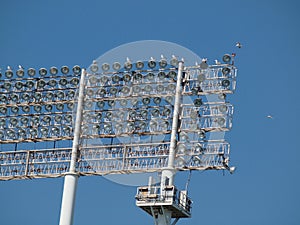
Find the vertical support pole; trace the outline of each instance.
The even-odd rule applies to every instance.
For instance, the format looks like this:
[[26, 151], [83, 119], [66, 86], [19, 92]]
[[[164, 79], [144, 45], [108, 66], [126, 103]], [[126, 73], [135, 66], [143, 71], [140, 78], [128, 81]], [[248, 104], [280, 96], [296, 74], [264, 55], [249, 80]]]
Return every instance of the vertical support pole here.
[[[165, 189], [166, 185], [174, 185], [174, 177], [176, 172], [174, 166], [176, 150], [177, 141], [176, 137], [178, 130], [178, 122], [180, 109], [182, 90], [182, 78], [183, 70], [184, 64], [183, 66], [183, 61], [180, 61], [178, 65], [178, 70], [176, 88], [174, 107], [173, 118], [172, 123], [170, 143], [170, 146], [168, 158], [168, 163], [167, 167], [162, 170], [160, 190], [161, 197], [162, 197], [166, 194]], [[162, 206], [161, 211], [161, 213], [158, 213], [157, 218], [155, 219], [157, 224], [160, 225], [170, 225], [171, 223], [172, 212]]]
[[168, 158], [168, 164], [167, 168], [164, 168], [162, 172], [161, 181], [161, 192], [167, 182], [169, 186], [174, 184], [174, 178], [175, 174], [174, 165], [176, 150], [176, 146], [177, 142], [176, 137], [178, 130], [178, 123], [179, 115], [181, 100], [182, 90], [182, 86], [181, 81], [182, 83], [183, 65], [183, 61], [180, 61], [178, 65], [178, 70], [176, 88], [174, 107], [174, 109], [172, 125], [171, 131], [170, 146]]
[[69, 172], [65, 174], [63, 192], [61, 208], [60, 219], [59, 225], [73, 225], [73, 219], [75, 202], [76, 192], [78, 180], [78, 175], [76, 172], [76, 164], [78, 156], [78, 152], [80, 139], [82, 116], [84, 96], [85, 80], [85, 73], [86, 75], [85, 69], [82, 69], [79, 89], [78, 102], [76, 114], [76, 118], [74, 131], [74, 135], [72, 149], [71, 159]]

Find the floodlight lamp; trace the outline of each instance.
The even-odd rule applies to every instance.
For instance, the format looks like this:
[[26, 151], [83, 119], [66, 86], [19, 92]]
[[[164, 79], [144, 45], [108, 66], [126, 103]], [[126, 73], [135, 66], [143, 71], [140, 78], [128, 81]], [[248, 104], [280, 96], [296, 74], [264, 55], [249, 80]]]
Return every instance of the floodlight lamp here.
[[156, 131], [157, 127], [157, 125], [158, 125], [156, 121], [152, 120], [151, 120], [149, 124], [150, 130], [152, 131]]
[[58, 71], [57, 67], [51, 67], [49, 71], [51, 75], [55, 75], [59, 72]]
[[218, 107], [220, 112], [225, 113], [227, 112], [228, 107], [225, 105], [221, 105]]
[[200, 98], [198, 98], [194, 100], [194, 103], [195, 107], [200, 107], [203, 103], [202, 104], [202, 99]]
[[37, 126], [40, 124], [40, 120], [38, 116], [34, 117], [32, 117], [31, 120], [31, 125], [36, 127]]
[[178, 64], [178, 60], [173, 54], [172, 57], [170, 61], [170, 64], [174, 67], [176, 67]]
[[23, 66], [19, 66], [19, 68], [16, 72], [17, 76], [19, 77], [23, 77], [25, 73], [23, 68], [21, 67]]
[[91, 109], [93, 105], [93, 102], [89, 101], [86, 101], [84, 104], [85, 109]]
[[[106, 76], [101, 76], [100, 81], [104, 86], [108, 81], [110, 79]], [[94, 84], [98, 81], [94, 78], [97, 78], [94, 76], [93, 80], [92, 77], [91, 78], [92, 80], [90, 81], [93, 85]]]
[[222, 84], [222, 86], [226, 88], [230, 86], [230, 81], [226, 79], [224, 80], [223, 80], [221, 84]]
[[22, 139], [26, 138], [26, 131], [23, 129], [19, 129], [18, 132], [19, 139], [20, 137], [21, 139], [24, 138]]
[[166, 102], [172, 105], [173, 105], [174, 97], [172, 96], [166, 96], [165, 99]]
[[198, 135], [200, 139], [205, 139], [206, 137], [205, 131], [204, 130], [200, 130], [199, 132], [198, 130]]
[[74, 103], [70, 102], [72, 103], [67, 103], [67, 107], [69, 110], [73, 110], [74, 108]]
[[6, 90], [8, 90], [6, 91], [10, 90], [12, 85], [10, 84], [12, 83], [6, 82], [5, 82], [2, 87]]
[[52, 92], [47, 92], [45, 96], [46, 99], [51, 100], [52, 100], [53, 96], [54, 96]]
[[127, 104], [127, 100], [125, 99], [121, 99], [120, 102], [121, 107], [122, 106], [126, 106]]
[[81, 67], [77, 65], [75, 65], [72, 69], [72, 70], [75, 75], [79, 75], [81, 72]]
[[160, 126], [162, 130], [163, 131], [167, 131], [167, 130], [169, 126], [169, 122], [166, 120], [162, 121], [162, 123], [160, 125]]
[[115, 132], [119, 134], [122, 132], [123, 126], [121, 123], [117, 123], [115, 126]]
[[193, 119], [197, 119], [199, 116], [199, 112], [195, 110], [194, 110], [190, 112], [190, 117]]
[[135, 74], [134, 75], [134, 80], [138, 81], [142, 80], [142, 74], [141, 73], [137, 73]]
[[159, 115], [159, 110], [157, 109], [153, 109], [151, 113], [153, 117], [158, 117]]
[[23, 99], [21, 100], [28, 101], [29, 101], [30, 97], [31, 96], [27, 93], [22, 93], [21, 98]]
[[127, 86], [123, 86], [121, 89], [121, 93], [126, 94], [128, 94], [130, 92], [130, 88]]
[[32, 89], [34, 87], [35, 83], [34, 82], [29, 80], [30, 81], [26, 81], [25, 85], [28, 89]]
[[224, 126], [225, 122], [226, 122], [225, 118], [219, 118], [215, 121], [217, 122], [219, 126]]
[[94, 60], [90, 68], [93, 73], [96, 73], [99, 69], [98, 65], [96, 60]]
[[129, 75], [128, 73], [123, 76], [123, 81], [126, 82], [130, 82], [131, 80], [131, 78], [130, 73]]
[[44, 116], [42, 120], [45, 124], [45, 125], [49, 125], [51, 121], [51, 117], [49, 116]]
[[113, 68], [116, 72], [117, 71], [121, 69], [121, 64], [118, 62], [114, 62], [113, 64]]
[[75, 78], [72, 78], [70, 82], [73, 86], [77, 86], [79, 83], [79, 79], [77, 77], [73, 77]]
[[103, 63], [101, 67], [104, 72], [106, 72], [110, 69], [110, 65], [107, 63]]
[[58, 136], [60, 132], [60, 131], [58, 127], [53, 127], [52, 126], [51, 131], [54, 136]]
[[156, 67], [156, 62], [152, 56], [148, 62], [148, 67], [152, 69]]
[[27, 126], [29, 121], [28, 117], [21, 117], [20, 120], [21, 125], [23, 126]]
[[170, 92], [174, 92], [176, 89], [176, 85], [174, 84], [170, 84], [167, 86], [167, 90]]
[[5, 107], [0, 107], [0, 113], [2, 114], [6, 114], [7, 110], [7, 108]]
[[19, 112], [19, 107], [17, 106], [12, 106], [11, 108], [11, 112], [15, 114]]
[[55, 115], [54, 120], [54, 122], [59, 123], [61, 122], [62, 118], [62, 116], [60, 115]]
[[226, 94], [224, 93], [220, 93], [218, 96], [219, 99], [221, 100], [225, 100], [226, 98]]
[[55, 96], [60, 99], [63, 99], [65, 97], [65, 93], [62, 91], [57, 91], [56, 95]]
[[75, 95], [75, 91], [74, 90], [70, 90], [67, 92], [67, 96], [69, 99], [73, 99]]
[[41, 68], [39, 69], [39, 73], [41, 76], [45, 76], [47, 73], [47, 69], [45, 68]]
[[104, 101], [98, 101], [97, 104], [98, 108], [104, 108], [105, 104]]
[[55, 87], [57, 83], [56, 80], [52, 79], [50, 81], [49, 79], [48, 85], [51, 87]]
[[45, 87], [46, 83], [43, 79], [39, 80], [38, 80], [37, 84], [37, 88], [41, 88]]
[[201, 144], [199, 143], [197, 143], [195, 147], [195, 152], [198, 153], [203, 153], [203, 148]]
[[29, 68], [27, 71], [28, 76], [32, 77], [35, 76], [36, 72], [37, 71], [33, 68]]
[[152, 73], [148, 73], [146, 76], [146, 78], [150, 81], [154, 80], [155, 75]]
[[177, 75], [178, 74], [174, 71], [172, 70], [168, 72], [168, 77], [171, 79], [175, 79]]
[[138, 69], [142, 69], [144, 66], [144, 62], [142, 61], [137, 61], [136, 64], [136, 68]]
[[69, 73], [69, 67], [67, 66], [62, 66], [61, 68], [61, 72], [66, 75], [67, 74]]
[[164, 90], [164, 86], [162, 85], [157, 85], [156, 90], [158, 93], [162, 93]]
[[30, 106], [26, 105], [24, 106], [22, 106], [22, 108], [23, 112], [27, 113], [30, 112]]
[[92, 89], [88, 89], [87, 91], [86, 89], [86, 95], [90, 97], [94, 95], [94, 91]]
[[138, 103], [138, 99], [137, 98], [133, 98], [131, 101], [131, 105], [136, 106]]
[[30, 137], [33, 138], [37, 137], [38, 132], [36, 128], [31, 128], [29, 131]]
[[111, 87], [109, 91], [111, 95], [112, 94], [113, 95], [117, 94], [118, 90], [116, 87]]
[[154, 97], [153, 102], [157, 105], [159, 105], [161, 102], [161, 98], [159, 97]]
[[153, 89], [151, 85], [147, 85], [144, 87], [144, 91], [148, 93], [152, 92]]
[[192, 159], [195, 164], [200, 164], [201, 162], [201, 160], [199, 156], [193, 156]]
[[60, 111], [62, 111], [64, 108], [64, 104], [60, 103], [56, 104], [56, 109]]
[[53, 108], [51, 104], [47, 104], [46, 106], [45, 104], [45, 110], [49, 112], [52, 111], [52, 107]]
[[9, 79], [13, 77], [13, 72], [11, 68], [11, 67], [8, 66], [7, 70], [5, 72], [5, 76]]
[[160, 68], [165, 68], [167, 65], [168, 64], [166, 59], [162, 54], [161, 56], [161, 60], [160, 58], [159, 64]]
[[112, 128], [112, 125], [109, 123], [104, 123], [104, 127], [103, 125], [104, 131], [109, 132], [111, 132]]
[[18, 121], [16, 118], [11, 118], [9, 122], [12, 127], [15, 127], [17, 125]]
[[112, 81], [115, 83], [118, 83], [119, 82], [121, 78], [117, 75], [115, 75], [112, 77]]
[[148, 111], [146, 110], [141, 110], [140, 113], [141, 118], [143, 119], [147, 119], [148, 113]]
[[142, 103], [145, 105], [149, 105], [150, 103], [150, 98], [148, 97], [146, 97], [142, 99]]
[[116, 104], [114, 100], [108, 100], [108, 106], [112, 107], [116, 105], [114, 104]]
[[15, 134], [14, 130], [10, 129], [8, 131], [7, 129], [7, 133], [6, 131], [8, 138], [13, 139], [15, 138]]
[[40, 130], [41, 133], [43, 137], [44, 137], [48, 136], [49, 130], [47, 127], [42, 127]]
[[230, 69], [228, 67], [224, 67], [222, 70], [222, 74], [225, 75], [229, 74], [230, 73]]
[[61, 78], [59, 81], [59, 85], [64, 86], [66, 86], [68, 84], [68, 80], [65, 78]]
[[141, 91], [141, 87], [136, 85], [132, 87], [132, 88], [133, 93], [137, 94], [135, 93], [140, 93]]
[[132, 67], [132, 64], [129, 58], [127, 58], [127, 60], [124, 65], [125, 70], [129, 71]]
[[37, 102], [40, 100], [41, 100], [42, 96], [43, 95], [39, 92], [34, 92], [33, 95], [34, 100]]
[[18, 80], [15, 84], [15, 88], [19, 90], [23, 88], [23, 83], [19, 81]]
[[158, 76], [159, 80], [162, 80], [166, 78], [166, 76], [165, 72], [162, 71], [158, 73]]
[[171, 113], [171, 109], [169, 108], [164, 108], [162, 112], [162, 115], [165, 116], [169, 116]]
[[0, 102], [6, 103], [7, 99], [6, 95], [2, 94], [0, 96]]
[[231, 60], [231, 56], [229, 54], [225, 54], [222, 58], [222, 59], [225, 63], [229, 63]]
[[92, 130], [93, 134], [99, 134], [99, 133], [101, 129], [100, 125], [96, 124], [98, 125], [93, 125]]
[[6, 120], [4, 118], [0, 118], [0, 127], [5, 127], [6, 125]]
[[133, 110], [128, 112], [130, 113], [128, 114], [129, 116], [129, 120], [135, 120], [136, 116], [136, 111]]
[[189, 137], [187, 133], [185, 132], [180, 132], [179, 137], [181, 142], [187, 142], [189, 139]]
[[65, 135], [69, 136], [70, 135], [72, 130], [71, 127], [67, 126], [63, 126], [63, 131]]
[[126, 125], [127, 132], [133, 132], [135, 129], [134, 122], [128, 122]]
[[177, 149], [177, 153], [180, 154], [186, 154], [187, 150], [186, 146], [185, 145], [185, 144], [180, 143], [179, 145], [178, 143]]

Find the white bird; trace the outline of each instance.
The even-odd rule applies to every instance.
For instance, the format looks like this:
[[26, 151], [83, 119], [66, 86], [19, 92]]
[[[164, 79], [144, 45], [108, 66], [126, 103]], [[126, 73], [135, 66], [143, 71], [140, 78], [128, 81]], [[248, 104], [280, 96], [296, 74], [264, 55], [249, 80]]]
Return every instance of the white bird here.
[[215, 63], [216, 65], [220, 65], [221, 64], [216, 58]]
[[273, 116], [271, 115], [267, 115], [267, 118], [272, 119], [273, 119]]
[[236, 47], [241, 48], [242, 46], [243, 45], [239, 42], [237, 42], [236, 45]]

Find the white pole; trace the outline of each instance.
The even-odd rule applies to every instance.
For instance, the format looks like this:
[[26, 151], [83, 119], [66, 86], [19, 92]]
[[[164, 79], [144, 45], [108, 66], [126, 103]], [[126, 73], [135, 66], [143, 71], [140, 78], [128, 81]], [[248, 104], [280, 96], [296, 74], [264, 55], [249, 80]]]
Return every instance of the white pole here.
[[182, 80], [183, 62], [184, 61], [180, 61], [178, 65], [178, 70], [176, 88], [174, 107], [174, 109], [172, 125], [171, 131], [170, 146], [168, 158], [168, 164], [167, 168], [163, 169], [162, 173], [161, 182], [161, 191], [162, 191], [166, 183], [166, 179], [168, 179], [168, 185], [173, 185], [174, 183], [174, 178], [175, 174], [174, 163], [175, 159], [176, 149], [177, 142], [176, 137], [178, 130], [178, 123], [179, 115], [181, 100], [181, 95], [182, 89], [181, 84]]
[[85, 78], [85, 73], [86, 73], [84, 69], [82, 69], [79, 89], [78, 102], [77, 108], [74, 134], [71, 159], [69, 172], [65, 174], [63, 193], [61, 208], [60, 219], [59, 225], [73, 225], [73, 220], [75, 201], [78, 178], [79, 175], [76, 172], [76, 164], [78, 156], [77, 157], [79, 146], [81, 128], [82, 116], [84, 96]]

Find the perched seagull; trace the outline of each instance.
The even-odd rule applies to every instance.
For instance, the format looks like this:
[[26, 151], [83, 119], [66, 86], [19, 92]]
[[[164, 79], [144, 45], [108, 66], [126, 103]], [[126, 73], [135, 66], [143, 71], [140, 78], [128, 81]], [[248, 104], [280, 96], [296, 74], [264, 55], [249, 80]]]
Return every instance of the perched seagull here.
[[273, 116], [271, 115], [267, 115], [267, 118], [272, 119], [273, 119]]
[[215, 64], [218, 65], [222, 64], [217, 60], [215, 60]]
[[242, 46], [243, 45], [239, 42], [237, 42], [236, 45], [236, 47], [241, 48]]

